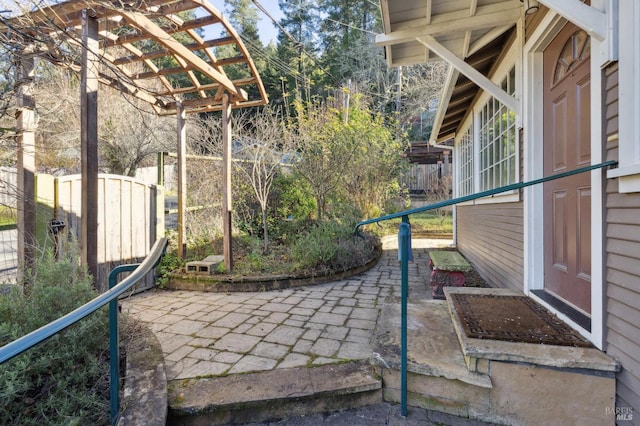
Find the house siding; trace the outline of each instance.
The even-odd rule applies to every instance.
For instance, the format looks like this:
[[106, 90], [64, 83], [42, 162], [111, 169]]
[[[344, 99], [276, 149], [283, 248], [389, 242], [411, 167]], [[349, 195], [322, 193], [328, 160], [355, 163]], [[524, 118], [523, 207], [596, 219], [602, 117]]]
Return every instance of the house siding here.
[[[640, 415], [640, 360], [638, 356], [640, 350], [640, 193], [624, 194], [618, 193], [618, 179], [608, 179], [606, 183], [605, 205], [606, 235], [605, 239], [606, 261], [606, 332], [605, 349], [608, 354], [620, 362], [622, 369], [617, 378], [617, 407], [634, 407], [634, 418], [635, 424], [640, 424], [640, 420], [635, 418]], [[615, 62], [604, 71], [604, 103], [605, 154], [607, 160], [618, 160], [618, 66]]]
[[514, 289], [519, 291], [523, 290], [524, 259], [523, 244], [523, 206], [521, 202], [515, 203], [503, 203], [466, 206], [458, 206], [456, 215], [457, 233], [457, 245], [459, 250], [491, 286]]

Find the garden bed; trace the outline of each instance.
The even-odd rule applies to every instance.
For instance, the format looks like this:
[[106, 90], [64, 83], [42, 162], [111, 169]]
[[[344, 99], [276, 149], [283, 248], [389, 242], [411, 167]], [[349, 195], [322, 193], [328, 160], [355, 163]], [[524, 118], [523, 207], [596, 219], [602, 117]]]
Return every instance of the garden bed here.
[[172, 273], [168, 275], [168, 280], [164, 288], [171, 290], [191, 290], [215, 292], [250, 292], [276, 290], [316, 284], [345, 279], [365, 272], [373, 267], [378, 261], [382, 253], [381, 247], [377, 246], [372, 257], [364, 264], [345, 271], [334, 272], [320, 271], [298, 275], [266, 274], [247, 275], [225, 274], [216, 274], [211, 276], [181, 273]]

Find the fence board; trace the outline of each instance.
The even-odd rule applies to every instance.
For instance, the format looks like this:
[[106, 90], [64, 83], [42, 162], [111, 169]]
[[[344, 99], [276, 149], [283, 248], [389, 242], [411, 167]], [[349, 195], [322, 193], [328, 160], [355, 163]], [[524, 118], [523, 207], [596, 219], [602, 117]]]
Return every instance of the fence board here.
[[[155, 185], [149, 185], [124, 176], [101, 174], [98, 177], [98, 271], [95, 284], [102, 290], [106, 289], [109, 271], [119, 264], [136, 263], [142, 261], [157, 238], [164, 235], [164, 229], [157, 229], [157, 224], [163, 222], [157, 218], [158, 193], [162, 199], [162, 191], [158, 191]], [[57, 214], [67, 225], [65, 229], [68, 238], [74, 237], [81, 241], [81, 175], [57, 177], [58, 193]], [[155, 278], [151, 276], [137, 288], [142, 289], [152, 286]]]
[[452, 169], [449, 163], [433, 164], [418, 164], [416, 163], [411, 165], [408, 171], [402, 176], [401, 181], [404, 187], [408, 189], [410, 193], [421, 194], [425, 194], [440, 184], [443, 177], [451, 176]]

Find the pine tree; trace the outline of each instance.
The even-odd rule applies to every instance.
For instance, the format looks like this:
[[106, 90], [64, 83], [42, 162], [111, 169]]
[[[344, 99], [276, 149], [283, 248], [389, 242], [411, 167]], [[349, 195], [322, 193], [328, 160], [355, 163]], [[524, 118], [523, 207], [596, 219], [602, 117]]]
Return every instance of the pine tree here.
[[333, 77], [341, 83], [346, 79], [352, 78], [354, 73], [361, 67], [355, 54], [361, 47], [363, 42], [373, 44], [373, 34], [381, 32], [380, 14], [376, 5], [368, 0], [320, 0], [323, 13], [319, 34], [323, 51], [323, 63]]
[[312, 66], [313, 60], [317, 53], [316, 33], [318, 28], [318, 11], [316, 3], [311, 0], [279, 0], [279, 5], [284, 16], [279, 23], [286, 30], [278, 36], [278, 57], [291, 67], [291, 72], [283, 82], [283, 97], [294, 95], [298, 97], [304, 95], [307, 100], [311, 96], [312, 76]]

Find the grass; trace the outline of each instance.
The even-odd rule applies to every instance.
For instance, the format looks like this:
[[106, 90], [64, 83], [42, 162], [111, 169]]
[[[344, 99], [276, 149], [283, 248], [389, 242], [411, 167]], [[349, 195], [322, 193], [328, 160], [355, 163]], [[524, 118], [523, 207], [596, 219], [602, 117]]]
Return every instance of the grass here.
[[[453, 219], [451, 214], [447, 214], [443, 221], [442, 217], [434, 213], [425, 212], [414, 214], [409, 216], [412, 233], [416, 234], [421, 233], [453, 233]], [[379, 226], [374, 224], [367, 227], [369, 229], [379, 235], [385, 235], [397, 233], [401, 219], [394, 219], [386, 221], [379, 222]]]
[[16, 225], [17, 215], [17, 210], [6, 206], [0, 206], [0, 229], [9, 229]]

